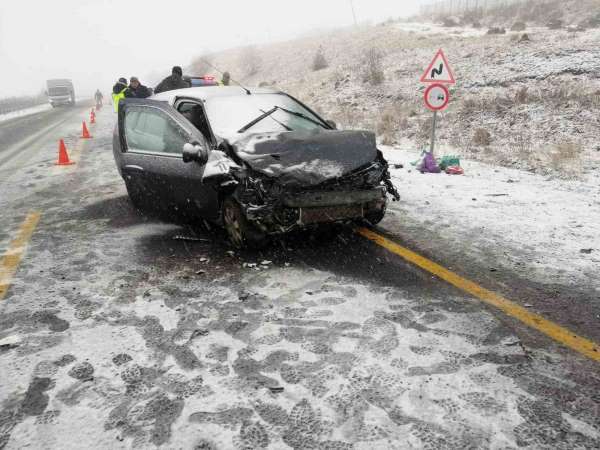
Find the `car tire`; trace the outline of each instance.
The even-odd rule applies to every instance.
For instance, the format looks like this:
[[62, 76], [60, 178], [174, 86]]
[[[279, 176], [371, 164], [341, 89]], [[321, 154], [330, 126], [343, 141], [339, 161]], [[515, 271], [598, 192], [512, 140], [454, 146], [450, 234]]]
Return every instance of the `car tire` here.
[[237, 248], [242, 248], [259, 249], [263, 248], [267, 245], [269, 240], [267, 235], [252, 224], [247, 220], [239, 204], [235, 199], [229, 197], [224, 200], [222, 209], [223, 219], [223, 224], [231, 242]]
[[137, 209], [143, 209], [144, 205], [144, 196], [140, 189], [131, 181], [125, 180], [126, 189], [130, 200], [133, 206]]
[[371, 225], [374, 226], [378, 224], [384, 219], [386, 213], [386, 209], [385, 207], [379, 210], [374, 210], [368, 211], [365, 215], [364, 219]]

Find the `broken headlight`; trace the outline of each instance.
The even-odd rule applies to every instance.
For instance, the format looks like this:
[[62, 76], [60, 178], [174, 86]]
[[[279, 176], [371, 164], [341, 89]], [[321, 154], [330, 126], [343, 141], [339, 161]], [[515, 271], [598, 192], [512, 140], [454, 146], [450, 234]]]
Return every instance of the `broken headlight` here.
[[380, 163], [376, 163], [369, 167], [366, 171], [364, 178], [365, 184], [371, 186], [378, 186], [382, 182], [384, 174], [384, 167]]

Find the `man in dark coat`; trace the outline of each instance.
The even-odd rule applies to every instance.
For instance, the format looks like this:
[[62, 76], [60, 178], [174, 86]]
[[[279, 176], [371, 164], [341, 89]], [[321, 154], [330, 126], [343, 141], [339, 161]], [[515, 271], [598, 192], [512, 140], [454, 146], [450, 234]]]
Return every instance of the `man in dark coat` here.
[[182, 68], [178, 66], [174, 66], [172, 69], [172, 74], [168, 77], [167, 77], [157, 85], [154, 91], [157, 94], [162, 92], [191, 87], [182, 77]]
[[126, 78], [122, 78], [124, 77], [118, 79], [118, 80], [113, 87], [113, 94], [117, 95], [127, 88], [127, 82]]
[[231, 78], [230, 73], [226, 71], [222, 75], [222, 79], [220, 84], [223, 86], [229, 86], [230, 84]]
[[131, 77], [129, 86], [125, 92], [125, 98], [146, 98], [152, 95], [150, 89], [140, 83], [138, 77]]

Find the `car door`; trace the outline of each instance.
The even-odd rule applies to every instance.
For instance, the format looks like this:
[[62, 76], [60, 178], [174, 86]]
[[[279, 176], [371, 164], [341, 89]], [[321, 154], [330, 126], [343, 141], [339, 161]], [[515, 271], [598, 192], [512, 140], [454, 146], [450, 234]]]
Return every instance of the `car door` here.
[[[122, 168], [125, 179], [134, 184], [157, 202], [157, 206], [192, 206], [196, 199], [201, 199], [205, 196], [202, 178], [205, 166], [196, 162], [184, 163], [182, 158], [183, 146], [188, 142], [209, 149], [203, 136], [187, 123], [169, 103], [143, 99], [126, 99], [121, 104], [119, 110], [119, 127], [124, 161]], [[210, 211], [202, 211], [203, 215], [207, 213], [210, 219]]]

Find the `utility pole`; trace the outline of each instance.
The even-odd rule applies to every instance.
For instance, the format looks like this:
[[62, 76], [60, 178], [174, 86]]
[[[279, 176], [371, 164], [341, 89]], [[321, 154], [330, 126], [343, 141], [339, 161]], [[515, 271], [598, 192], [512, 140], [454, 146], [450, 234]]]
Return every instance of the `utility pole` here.
[[350, 6], [352, 11], [354, 22], [355, 27], [359, 26], [358, 25], [354, 7], [353, 0], [349, 0]]

